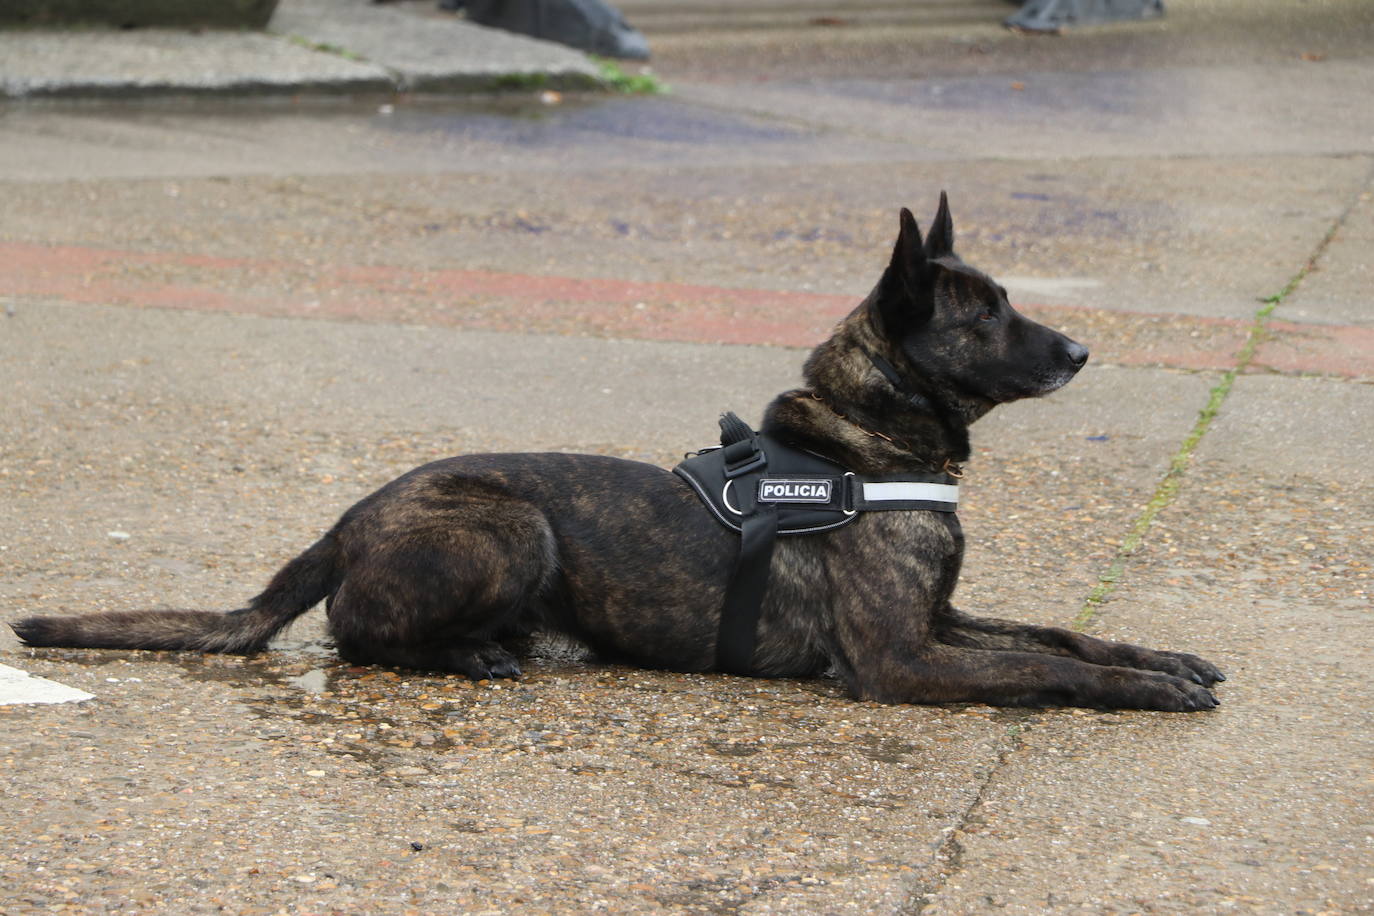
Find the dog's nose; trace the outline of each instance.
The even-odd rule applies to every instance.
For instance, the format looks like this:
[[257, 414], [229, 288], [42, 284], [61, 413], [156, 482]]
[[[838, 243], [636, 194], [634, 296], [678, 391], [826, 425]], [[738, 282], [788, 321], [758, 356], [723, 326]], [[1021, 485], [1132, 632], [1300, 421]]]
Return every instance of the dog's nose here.
[[1069, 341], [1067, 351], [1070, 360], [1076, 369], [1081, 369], [1088, 359], [1089, 353], [1087, 348], [1073, 341]]

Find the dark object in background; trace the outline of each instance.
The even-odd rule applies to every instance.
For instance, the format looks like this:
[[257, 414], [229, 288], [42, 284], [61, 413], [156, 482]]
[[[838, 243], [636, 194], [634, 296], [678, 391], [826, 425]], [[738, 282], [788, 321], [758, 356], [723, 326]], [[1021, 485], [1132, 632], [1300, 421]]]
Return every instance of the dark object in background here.
[[1056, 32], [1065, 27], [1112, 22], [1159, 18], [1165, 14], [1162, 0], [1027, 0], [1019, 11], [1004, 22], [1007, 27], [1028, 31]]
[[648, 43], [642, 34], [628, 25], [619, 11], [600, 0], [465, 0], [441, 0], [441, 6], [448, 9], [465, 8], [467, 20], [477, 24], [494, 27], [564, 44], [600, 56], [641, 60], [649, 58]]
[[264, 28], [272, 15], [279, 0], [0, 0], [0, 26], [15, 24], [34, 26], [90, 24], [111, 25], [124, 28], [145, 27], [197, 27]]

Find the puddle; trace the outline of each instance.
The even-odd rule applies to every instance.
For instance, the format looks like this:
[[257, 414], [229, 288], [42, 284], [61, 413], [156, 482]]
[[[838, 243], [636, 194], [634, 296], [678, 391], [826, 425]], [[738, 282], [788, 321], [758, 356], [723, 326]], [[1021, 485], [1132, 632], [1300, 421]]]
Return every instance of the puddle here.
[[285, 678], [285, 683], [302, 689], [309, 693], [317, 694], [326, 692], [329, 687], [329, 679], [328, 672], [324, 669], [312, 669], [304, 674]]
[[1095, 71], [1091, 73], [1066, 73], [1017, 80], [1002, 74], [927, 79], [914, 86], [908, 81], [847, 80], [828, 83], [827, 90], [839, 96], [908, 107], [912, 106], [961, 112], [978, 112], [1025, 119], [1060, 113], [1079, 119], [1104, 116], [1154, 117], [1182, 96], [1186, 77], [1157, 73], [1144, 74], [1134, 71]]
[[[957, 735], [964, 725], [957, 711], [932, 713], [917, 735], [889, 733], [883, 727], [832, 740], [835, 715], [853, 710], [837, 682], [825, 679], [760, 682], [709, 675], [679, 675], [561, 658], [525, 657], [523, 681], [473, 682], [457, 676], [351, 665], [337, 658], [326, 641], [311, 641], [250, 656], [179, 653], [68, 653], [104, 663], [131, 658], [134, 664], [156, 663], [165, 682], [169, 667], [187, 681], [214, 682], [206, 687], [246, 713], [245, 736], [338, 756], [342, 773], [383, 779], [442, 779], [473, 756], [536, 759], [576, 774], [601, 775], [624, 753], [644, 760], [647, 766], [678, 772], [683, 760], [671, 748], [691, 745], [710, 763], [683, 773], [715, 784], [790, 789], [796, 786], [776, 767], [774, 754], [823, 758], [845, 766], [844, 758], [862, 758], [888, 765], [919, 768], [930, 754], [939, 754], [944, 732]], [[1008, 727], [1029, 724], [1030, 711], [984, 711], [977, 714]], [[873, 715], [894, 729], [911, 727], [911, 716], [900, 711]], [[899, 803], [897, 799], [875, 796], [859, 803], [885, 809]]]
[[764, 748], [755, 743], [722, 739], [706, 740], [705, 745], [716, 754], [729, 757], [745, 757], [757, 754]]
[[311, 640], [301, 639], [297, 640], [279, 639], [273, 643], [272, 652], [288, 655], [303, 655], [318, 658], [338, 659], [331, 642], [315, 639]]
[[40, 650], [31, 650], [25, 649], [11, 654], [11, 658], [26, 659], [25, 653], [37, 652], [42, 659], [67, 663], [77, 665], [83, 668], [98, 668], [114, 664], [130, 664], [133, 657], [130, 652], [119, 650], [84, 649], [73, 649], [57, 647], [45, 647]]
[[745, 143], [790, 143], [812, 133], [801, 128], [753, 120], [745, 116], [701, 108], [667, 98], [578, 98], [553, 107], [522, 100], [492, 100], [460, 107], [416, 105], [396, 108], [392, 114], [375, 121], [373, 126], [395, 133], [436, 133], [466, 140], [526, 148], [565, 149], [571, 145], [603, 146], [610, 142], [630, 140], [676, 145], [711, 146]]
[[533, 729], [527, 714], [538, 695], [515, 682], [474, 683], [458, 676], [356, 666], [339, 660], [324, 643], [294, 645], [292, 652], [278, 648], [253, 656], [167, 654], [163, 660], [175, 665], [189, 679], [219, 684], [259, 720], [258, 737], [304, 745], [363, 764], [376, 776], [404, 779], [440, 773], [450, 753], [481, 749], [557, 754], [565, 749], [554, 735]]
[[914, 743], [896, 738], [876, 735], [865, 735], [859, 737], [855, 743], [855, 749], [860, 755], [875, 761], [889, 763], [909, 763], [920, 748]]

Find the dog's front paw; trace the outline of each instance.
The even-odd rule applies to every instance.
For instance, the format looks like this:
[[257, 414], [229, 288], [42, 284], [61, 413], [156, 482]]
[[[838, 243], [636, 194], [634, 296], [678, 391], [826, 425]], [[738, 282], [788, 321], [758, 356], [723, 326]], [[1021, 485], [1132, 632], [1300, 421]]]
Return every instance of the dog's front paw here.
[[1104, 669], [1104, 679], [1098, 683], [1102, 693], [1099, 705], [1106, 708], [1188, 712], [1213, 709], [1221, 704], [1210, 690], [1191, 679], [1153, 670], [1129, 668]]
[[1190, 680], [1204, 687], [1210, 687], [1227, 679], [1224, 673], [1213, 664], [1195, 655], [1178, 652], [1161, 651], [1156, 653], [1161, 659], [1167, 661], [1168, 667], [1159, 666], [1158, 669], [1170, 674]]
[[1211, 691], [1194, 680], [1163, 673], [1150, 672], [1138, 695], [1142, 702], [1138, 708], [1166, 711], [1187, 712], [1209, 710], [1218, 707], [1221, 703]]

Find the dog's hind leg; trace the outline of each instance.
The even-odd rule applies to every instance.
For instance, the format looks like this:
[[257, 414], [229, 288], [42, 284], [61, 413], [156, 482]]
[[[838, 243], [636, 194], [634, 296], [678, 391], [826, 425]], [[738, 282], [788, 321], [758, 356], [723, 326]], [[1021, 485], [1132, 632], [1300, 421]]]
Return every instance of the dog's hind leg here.
[[336, 646], [341, 656], [356, 664], [372, 664], [421, 670], [457, 673], [474, 680], [520, 677], [521, 669], [515, 656], [495, 641], [457, 638], [435, 645], [406, 645], [364, 644], [350, 639], [336, 638]]
[[1218, 668], [1200, 657], [1189, 654], [1154, 650], [1130, 644], [1104, 640], [1061, 628], [1039, 626], [1001, 619], [973, 617], [949, 606], [935, 616], [933, 635], [936, 640], [947, 645], [973, 648], [1045, 653], [1070, 657], [1094, 664], [1159, 671], [1209, 687], [1226, 678]]
[[518, 660], [498, 641], [532, 628], [543, 596], [557, 574], [556, 548], [550, 524], [541, 512], [529, 503], [507, 498], [478, 498], [470, 491], [461, 499], [428, 499], [423, 513], [384, 508], [398, 519], [370, 517], [342, 533], [349, 560], [345, 579], [328, 603], [329, 626], [340, 655], [356, 664], [373, 664], [458, 673], [474, 679], [519, 676]]

